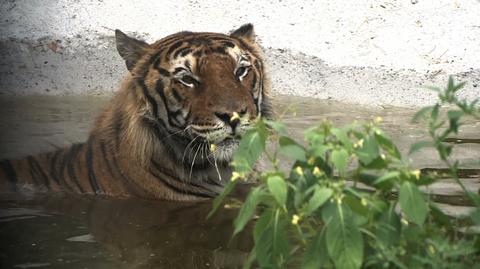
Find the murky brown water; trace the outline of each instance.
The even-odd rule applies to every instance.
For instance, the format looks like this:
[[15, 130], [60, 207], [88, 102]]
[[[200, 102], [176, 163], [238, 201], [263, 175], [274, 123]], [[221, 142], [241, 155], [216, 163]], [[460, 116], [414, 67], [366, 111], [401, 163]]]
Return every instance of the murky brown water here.
[[[125, 200], [74, 196], [63, 197], [57, 196], [28, 198], [4, 195], [0, 195], [0, 268], [191, 268], [240, 268], [252, 244], [248, 232], [232, 240], [231, 235], [235, 210], [222, 210], [211, 220], [204, 220], [211, 207], [211, 202], [193, 203], [178, 203], [129, 199]], [[14, 158], [49, 150], [85, 139], [96, 115], [107, 101], [107, 97], [10, 97], [0, 96], [0, 158]], [[292, 135], [300, 140], [305, 129], [324, 119], [329, 119], [339, 126], [355, 120], [370, 120], [377, 116], [384, 117], [383, 127], [405, 154], [410, 144], [425, 137], [420, 126], [409, 122], [415, 110], [394, 108], [369, 108], [332, 102], [292, 97], [277, 97], [278, 110]], [[476, 143], [458, 144], [454, 154], [467, 168], [480, 169], [480, 144]], [[432, 150], [427, 150], [413, 156], [412, 163], [419, 168], [441, 166]], [[447, 196], [459, 195], [460, 191], [456, 185], [447, 180], [433, 187], [430, 191]], [[480, 122], [472, 122], [465, 126], [459, 137], [469, 139], [479, 139]], [[477, 192], [480, 180], [478, 175], [464, 179], [469, 189]], [[445, 210], [459, 215], [469, 208], [444, 205]]]

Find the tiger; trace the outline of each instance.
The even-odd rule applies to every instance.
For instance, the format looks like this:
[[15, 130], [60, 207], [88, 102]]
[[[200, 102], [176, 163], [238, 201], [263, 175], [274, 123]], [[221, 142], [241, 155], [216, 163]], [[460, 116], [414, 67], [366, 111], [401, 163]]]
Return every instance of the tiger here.
[[116, 47], [126, 66], [126, 74], [119, 89], [97, 118], [86, 141], [53, 151], [16, 160], [3, 160], [0, 164], [0, 191], [17, 192], [23, 190], [46, 193], [68, 193], [183, 201], [192, 201], [212, 198], [221, 193], [232, 174], [232, 160], [242, 135], [260, 118], [272, 118], [274, 114], [269, 89], [269, 81], [266, 74], [261, 48], [256, 38], [253, 25], [249, 23], [243, 25], [227, 34], [211, 32], [198, 32], [184, 31], [172, 34], [150, 44], [142, 40], [129, 36], [117, 29], [114, 34]]

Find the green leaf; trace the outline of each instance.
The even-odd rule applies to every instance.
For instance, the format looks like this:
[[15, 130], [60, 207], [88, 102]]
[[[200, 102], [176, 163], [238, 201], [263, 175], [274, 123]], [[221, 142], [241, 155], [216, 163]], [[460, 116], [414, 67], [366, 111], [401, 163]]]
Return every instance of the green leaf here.
[[480, 208], [476, 208], [470, 215], [470, 217], [475, 224], [478, 225], [480, 224]]
[[452, 91], [454, 88], [454, 81], [453, 76], [449, 76], [447, 88], [447, 91]]
[[311, 146], [310, 151], [311, 156], [315, 157], [319, 157], [320, 158], [325, 159], [325, 154], [330, 148], [330, 147], [326, 145], [317, 144]]
[[256, 222], [254, 228], [253, 234], [255, 243], [256, 242], [258, 242], [262, 235], [270, 226], [272, 222], [273, 218], [273, 213], [271, 210], [267, 210], [265, 211], [264, 211]]
[[311, 214], [326, 202], [332, 195], [333, 194], [333, 190], [329, 188], [316, 186], [314, 190], [314, 192], [312, 196], [308, 202], [306, 209], [307, 214]]
[[332, 128], [331, 131], [344, 146], [348, 149], [354, 148], [350, 138], [348, 136], [348, 129], [346, 128]]
[[427, 106], [422, 108], [417, 112], [415, 113], [412, 119], [412, 122], [415, 123], [419, 121], [419, 119], [424, 118], [427, 113], [431, 113], [431, 111], [433, 108], [433, 106]]
[[381, 176], [372, 183], [375, 185], [381, 185], [387, 183], [393, 183], [393, 179], [394, 180], [400, 177], [400, 172], [396, 171], [391, 171]]
[[[345, 195], [341, 203], [345, 203], [349, 207], [352, 212], [354, 212], [353, 217], [355, 224], [355, 225], [360, 226], [364, 224], [368, 221], [369, 208], [361, 203], [361, 199], [351, 194], [349, 195]], [[348, 191], [349, 192], [353, 190], [351, 187]]]
[[241, 230], [242, 231], [245, 226], [248, 222], [253, 216], [255, 212], [256, 207], [260, 201], [260, 197], [264, 194], [264, 190], [258, 187], [252, 189], [243, 205], [240, 210], [234, 222], [234, 235], [238, 234]]
[[394, 203], [388, 209], [382, 213], [379, 219], [378, 226], [376, 233], [377, 238], [386, 246], [391, 246], [396, 244], [399, 240], [401, 232], [401, 224], [400, 219], [395, 210]]
[[280, 264], [282, 261], [285, 262], [288, 256], [289, 250], [290, 249], [289, 244], [287, 233], [287, 227], [285, 219], [279, 217], [279, 210], [278, 208], [275, 214], [275, 218], [273, 229], [273, 237], [272, 241], [273, 249], [272, 254], [275, 260], [275, 264]]
[[457, 110], [451, 110], [447, 112], [447, 115], [450, 120], [457, 120], [463, 116], [464, 115], [463, 111]]
[[323, 228], [312, 240], [307, 247], [303, 260], [302, 264], [301, 269], [312, 269], [323, 268], [329, 260], [325, 238], [325, 228]]
[[432, 121], [435, 122], [436, 122], [438, 118], [439, 108], [440, 110], [440, 106], [441, 105], [438, 104], [434, 105], [432, 111], [431, 109], [431, 114], [430, 116]]
[[287, 130], [285, 125], [283, 123], [275, 121], [267, 120], [265, 120], [266, 125], [272, 128], [280, 135], [285, 135], [287, 134]]
[[261, 268], [271, 268], [272, 260], [273, 238], [273, 228], [269, 227], [261, 234], [259, 239], [255, 244], [255, 252], [258, 263], [259, 264]]
[[268, 177], [267, 182], [268, 189], [280, 206], [285, 206], [287, 195], [287, 187], [284, 179], [281, 177], [277, 175], [273, 175], [273, 176]]
[[460, 124], [459, 122], [460, 118], [465, 114], [461, 111], [455, 110], [451, 110], [447, 112], [447, 117], [448, 115], [450, 128], [454, 133], [458, 133], [458, 131]]
[[213, 207], [211, 211], [209, 213], [207, 217], [207, 219], [214, 215], [215, 213], [223, 202], [226, 197], [227, 196], [232, 192], [235, 187], [237, 183], [236, 181], [229, 181], [225, 188], [224, 189], [220, 194], [220, 195], [216, 197], [213, 201]]
[[409, 155], [410, 155], [418, 151], [423, 148], [428, 147], [432, 147], [435, 145], [432, 142], [428, 141], [421, 141], [417, 142], [412, 145], [411, 146], [409, 151]]
[[294, 160], [305, 161], [306, 161], [305, 149], [300, 145], [292, 139], [284, 136], [283, 136], [279, 138], [280, 149], [280, 153]]
[[402, 210], [405, 214], [408, 220], [418, 225], [422, 225], [427, 217], [428, 209], [427, 205], [420, 191], [417, 186], [412, 183], [408, 181], [406, 181], [401, 185], [399, 195], [400, 205]]
[[360, 268], [362, 264], [364, 247], [363, 238], [358, 227], [354, 223], [353, 214], [348, 207], [340, 203], [337, 203], [330, 222], [326, 228], [326, 240], [328, 253], [334, 263], [336, 268], [351, 269]]
[[333, 164], [339, 171], [344, 172], [346, 168], [349, 161], [349, 157], [348, 153], [345, 149], [341, 148], [342, 149], [337, 149], [333, 150], [331, 156], [331, 160]]
[[250, 252], [248, 256], [246, 261], [244, 263], [242, 267], [242, 269], [249, 269], [253, 266], [252, 265], [256, 258], [256, 253], [255, 246]]
[[233, 159], [234, 166], [236, 171], [241, 172], [247, 172], [251, 170], [253, 166], [260, 156], [265, 148], [265, 145], [267, 137], [267, 133], [265, 125], [260, 121], [256, 126], [256, 127], [249, 130], [243, 135]]
[[381, 133], [377, 132], [375, 133], [375, 137], [377, 141], [380, 145], [383, 148], [390, 154], [396, 158], [401, 160], [401, 156], [400, 152], [396, 146], [388, 137]]
[[379, 147], [377, 142], [375, 138], [370, 136], [367, 136], [363, 138], [363, 143], [362, 147], [358, 148], [356, 152], [357, 155], [359, 159], [363, 165], [368, 165], [372, 162], [379, 157]]
[[454, 86], [453, 88], [453, 92], [457, 92], [459, 89], [463, 88], [466, 83], [467, 82], [460, 82], [460, 83]]

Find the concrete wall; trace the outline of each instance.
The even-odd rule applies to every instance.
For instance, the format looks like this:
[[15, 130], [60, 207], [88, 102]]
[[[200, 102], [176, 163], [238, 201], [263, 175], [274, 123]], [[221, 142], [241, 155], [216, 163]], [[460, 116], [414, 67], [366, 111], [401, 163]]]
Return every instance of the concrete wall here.
[[114, 47], [113, 29], [117, 28], [151, 42], [163, 36], [182, 30], [227, 32], [247, 22], [254, 23], [260, 44], [265, 48], [265, 57], [269, 66], [275, 93], [309, 96], [355, 103], [373, 105], [417, 106], [433, 102], [434, 94], [420, 87], [426, 85], [444, 85], [449, 74], [455, 75], [457, 79], [468, 82], [463, 95], [470, 99], [480, 96], [480, 1], [476, 0], [345, 0], [299, 1], [291, 0], [247, 1], [179, 0], [175, 1], [87, 0], [1, 0], [0, 8], [0, 94], [97, 94], [115, 91], [126, 70]]

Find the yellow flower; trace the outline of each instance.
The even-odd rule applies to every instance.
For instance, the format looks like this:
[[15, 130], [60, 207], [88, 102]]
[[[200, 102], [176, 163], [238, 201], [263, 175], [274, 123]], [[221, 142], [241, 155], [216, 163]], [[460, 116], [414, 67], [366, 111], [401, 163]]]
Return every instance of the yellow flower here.
[[381, 153], [383, 154], [380, 155], [381, 159], [385, 160], [386, 158], [385, 154]]
[[313, 157], [309, 158], [308, 163], [309, 165], [313, 165], [315, 163], [315, 159], [316, 158]]
[[377, 124], [382, 122], [383, 120], [383, 118], [379, 116], [375, 118], [374, 120], [375, 124], [376, 122]]
[[409, 224], [407, 220], [403, 218], [401, 218], [401, 223], [402, 223], [407, 226], [409, 225], [407, 224]]
[[231, 118], [230, 117], [230, 122], [232, 122], [236, 120], [240, 120], [240, 117], [238, 113], [237, 112], [233, 112]]
[[300, 219], [300, 217], [298, 215], [294, 214], [292, 218], [291, 224], [292, 223], [293, 225], [297, 225]]
[[295, 168], [296, 173], [301, 176], [303, 176], [304, 175], [302, 167], [298, 166]]
[[216, 145], [214, 144], [210, 144], [210, 151], [213, 152], [216, 150]]
[[232, 174], [231, 181], [234, 182], [237, 180], [242, 178], [242, 175], [237, 172], [232, 172]]
[[354, 148], [363, 147], [363, 143], [364, 141], [365, 140], [361, 139], [359, 140], [354, 144]]
[[412, 172], [412, 173], [418, 181], [420, 179], [421, 171], [419, 170], [415, 170], [413, 171]]
[[361, 198], [361, 203], [363, 206], [367, 206], [368, 202], [367, 199], [363, 198]]
[[314, 167], [313, 171], [313, 175], [319, 177], [322, 175], [323, 175], [323, 173], [320, 169], [319, 167]]

